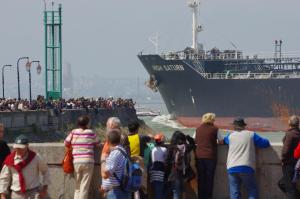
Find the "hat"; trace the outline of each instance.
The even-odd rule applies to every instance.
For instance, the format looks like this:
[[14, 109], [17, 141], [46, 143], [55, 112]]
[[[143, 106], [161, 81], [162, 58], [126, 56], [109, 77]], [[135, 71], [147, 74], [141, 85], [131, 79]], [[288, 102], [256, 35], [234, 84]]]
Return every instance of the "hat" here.
[[160, 134], [156, 134], [154, 137], [154, 140], [160, 142], [164, 141], [164, 135], [162, 133], [158, 133]]
[[233, 123], [233, 125], [234, 125], [238, 126], [243, 127], [247, 125], [244, 120], [243, 118], [236, 118]]
[[202, 123], [214, 123], [216, 115], [213, 113], [207, 113], [203, 115], [202, 118]]
[[13, 147], [14, 148], [19, 148], [23, 149], [27, 147], [25, 146], [27, 146], [29, 142], [28, 138], [24, 135], [19, 135], [21, 136], [18, 136], [15, 140]]

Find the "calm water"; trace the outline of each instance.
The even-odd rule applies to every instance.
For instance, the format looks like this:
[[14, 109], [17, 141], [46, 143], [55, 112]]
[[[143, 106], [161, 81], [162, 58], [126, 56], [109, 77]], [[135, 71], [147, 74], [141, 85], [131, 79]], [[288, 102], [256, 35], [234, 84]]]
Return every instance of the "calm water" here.
[[[149, 126], [157, 132], [163, 132], [168, 139], [171, 137], [174, 131], [179, 130], [183, 132], [192, 136], [195, 132], [195, 128], [187, 128], [179, 124], [175, 121], [174, 120], [170, 120], [168, 115], [159, 115], [161, 116], [153, 117], [142, 117], [139, 119], [143, 119], [148, 126]], [[263, 137], [267, 138], [272, 142], [281, 142], [282, 138], [283, 138], [284, 134], [283, 132], [257, 132]], [[222, 133], [226, 134], [228, 131], [223, 130]]]

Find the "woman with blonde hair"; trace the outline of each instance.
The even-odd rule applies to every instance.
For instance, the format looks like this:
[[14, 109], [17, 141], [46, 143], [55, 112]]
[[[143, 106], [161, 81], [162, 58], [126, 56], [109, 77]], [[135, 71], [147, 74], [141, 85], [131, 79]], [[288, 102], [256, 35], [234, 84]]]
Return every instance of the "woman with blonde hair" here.
[[216, 116], [214, 113], [207, 113], [202, 116], [202, 123], [196, 130], [195, 142], [197, 146], [196, 149], [196, 164], [198, 176], [198, 198], [202, 198], [207, 199], [213, 198], [212, 194], [213, 190], [214, 176], [216, 167], [217, 159], [217, 143], [223, 139], [218, 136], [218, 128], [214, 124]]

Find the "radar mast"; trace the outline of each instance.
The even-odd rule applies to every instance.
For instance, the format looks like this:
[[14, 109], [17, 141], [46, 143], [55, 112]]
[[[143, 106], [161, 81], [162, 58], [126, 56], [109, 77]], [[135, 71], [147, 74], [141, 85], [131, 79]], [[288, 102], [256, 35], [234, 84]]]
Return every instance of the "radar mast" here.
[[192, 33], [193, 36], [192, 41], [192, 48], [197, 52], [199, 50], [198, 47], [198, 34], [202, 29], [203, 28], [199, 25], [198, 24], [198, 16], [200, 1], [198, 0], [187, 0], [187, 6], [191, 8], [193, 16]]

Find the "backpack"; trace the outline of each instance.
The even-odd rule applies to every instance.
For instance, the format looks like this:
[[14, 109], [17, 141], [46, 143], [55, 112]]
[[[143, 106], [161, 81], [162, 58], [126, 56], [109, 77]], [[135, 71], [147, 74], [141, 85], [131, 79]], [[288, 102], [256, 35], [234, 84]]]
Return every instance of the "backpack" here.
[[144, 151], [144, 163], [146, 168], [149, 168], [152, 162], [151, 157], [152, 150], [154, 149], [155, 145], [154, 143], [147, 143], [147, 146]]
[[132, 161], [126, 152], [119, 148], [117, 148], [126, 159], [125, 161], [125, 165], [123, 175], [120, 180], [114, 172], [113, 176], [119, 181], [121, 189], [126, 192], [135, 192], [139, 190], [141, 188], [142, 184], [142, 171], [141, 166], [139, 163]]

